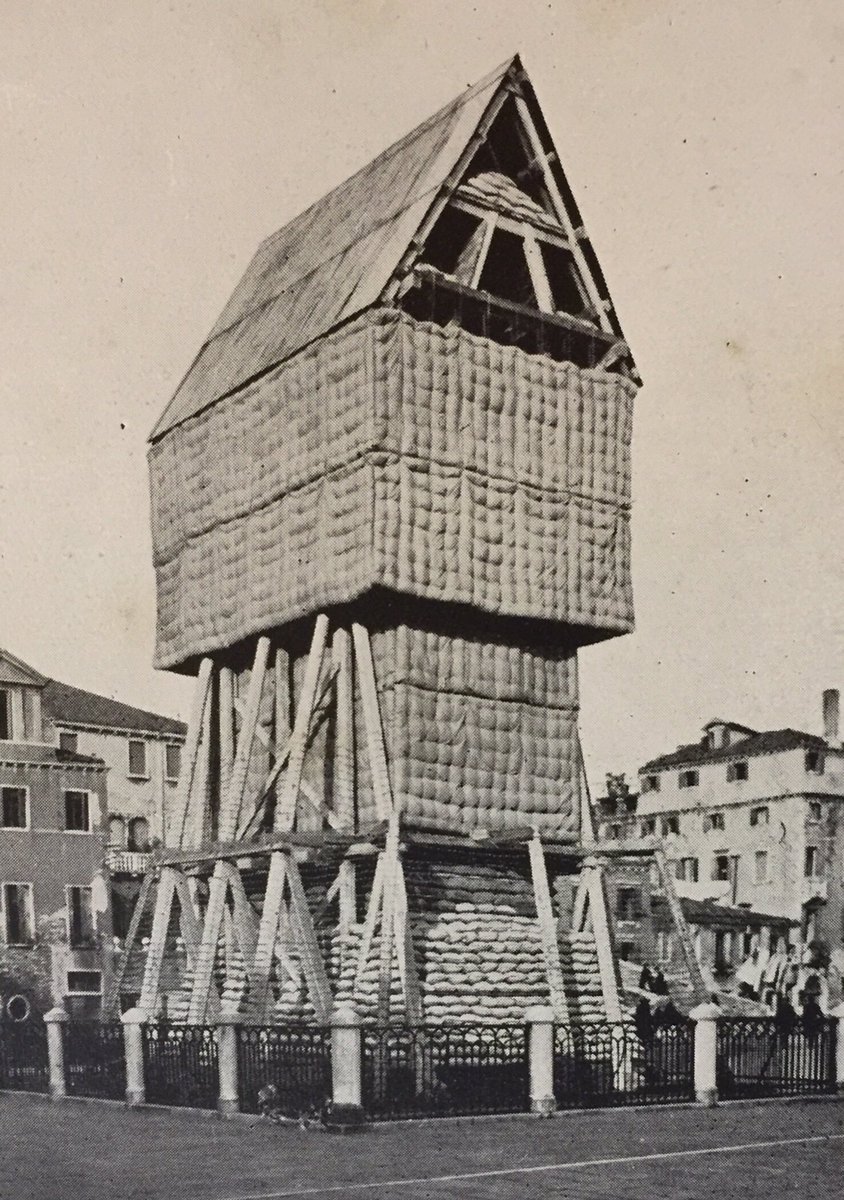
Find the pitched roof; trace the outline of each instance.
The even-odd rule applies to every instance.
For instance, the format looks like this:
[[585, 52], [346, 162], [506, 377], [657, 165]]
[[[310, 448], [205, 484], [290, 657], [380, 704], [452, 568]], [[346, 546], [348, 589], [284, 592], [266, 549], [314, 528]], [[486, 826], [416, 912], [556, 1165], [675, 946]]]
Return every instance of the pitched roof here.
[[773, 925], [790, 926], [796, 925], [797, 921], [781, 915], [774, 915], [739, 906], [724, 905], [710, 899], [700, 900], [681, 896], [680, 901], [684, 916], [688, 922], [698, 925], [718, 925], [744, 929], [747, 925], [756, 926]]
[[677, 766], [696, 765], [711, 762], [727, 761], [738, 758], [745, 758], [796, 749], [825, 749], [827, 745], [823, 738], [816, 735], [790, 729], [757, 732], [728, 746], [712, 748], [705, 741], [682, 746], [675, 751], [650, 760], [639, 769], [641, 773]]
[[70, 686], [55, 680], [48, 680], [42, 694], [42, 702], [45, 714], [57, 724], [80, 725], [183, 737], [187, 731], [184, 722], [136, 708], [113, 699]]
[[46, 678], [22, 661], [3, 648], [0, 648], [0, 683], [41, 687], [46, 683]]
[[[517, 55], [463, 93], [262, 243], [150, 437], [154, 442], [174, 426], [262, 374], [335, 326], [378, 301], [410, 250], [425, 218], [444, 192], [452, 194], [479, 146], [482, 124], [515, 85], [520, 88], [544, 148], [552, 143], [532, 87]], [[606, 309], [606, 319], [617, 329], [603, 276], [583, 230], [580, 214], [557, 158], [552, 154], [550, 168]]]

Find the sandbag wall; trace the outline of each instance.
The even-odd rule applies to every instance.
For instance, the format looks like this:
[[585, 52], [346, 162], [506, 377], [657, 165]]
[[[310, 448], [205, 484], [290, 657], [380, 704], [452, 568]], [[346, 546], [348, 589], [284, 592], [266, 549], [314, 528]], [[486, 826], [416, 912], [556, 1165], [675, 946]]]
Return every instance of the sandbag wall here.
[[419, 322], [394, 309], [375, 309], [333, 332], [254, 382], [167, 431], [150, 448], [153, 541], [158, 595], [157, 666], [172, 667], [364, 594], [376, 585], [408, 595], [474, 606], [478, 611], [562, 622], [578, 630], [579, 644], [632, 628], [632, 602], [629, 569], [630, 436], [634, 385], [618, 375], [583, 369], [475, 336], [459, 328]]

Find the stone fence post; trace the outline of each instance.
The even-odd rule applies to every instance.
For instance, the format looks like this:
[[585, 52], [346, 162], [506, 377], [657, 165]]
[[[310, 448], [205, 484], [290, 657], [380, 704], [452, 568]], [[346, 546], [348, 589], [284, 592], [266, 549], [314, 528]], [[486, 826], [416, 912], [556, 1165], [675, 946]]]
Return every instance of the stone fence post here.
[[711, 1003], [705, 1003], [693, 1008], [689, 1015], [695, 1023], [694, 1038], [694, 1082], [697, 1101], [707, 1107], [714, 1107], [718, 1100], [717, 1083], [717, 1022], [721, 1014], [720, 1007]]
[[362, 1034], [360, 1016], [352, 1006], [342, 1005], [334, 1009], [331, 1020], [332, 1104], [330, 1124], [333, 1129], [346, 1130], [362, 1126], [364, 1120], [361, 1081]]
[[146, 1011], [137, 1007], [129, 1010], [122, 1015], [126, 1072], [126, 1103], [129, 1108], [139, 1106], [145, 1103], [145, 1088], [142, 1027], [147, 1021]]
[[49, 1095], [54, 1101], [66, 1097], [66, 1085], [64, 1061], [63, 1027], [69, 1020], [68, 1014], [60, 1004], [47, 1012], [43, 1018], [46, 1026], [49, 1075]]
[[835, 1080], [838, 1095], [844, 1099], [844, 1002], [831, 1010], [830, 1016], [836, 1020], [836, 1042]]
[[217, 1021], [218, 1043], [217, 1048], [218, 1060], [219, 1088], [217, 1109], [220, 1116], [229, 1116], [239, 1111], [239, 1098], [237, 1026], [240, 1019], [236, 1011], [228, 1010], [224, 1004]]
[[528, 1042], [530, 1093], [530, 1111], [540, 1116], [550, 1116], [556, 1109], [553, 1081], [554, 1043], [554, 1013], [550, 1006], [539, 1005], [528, 1008], [525, 1014], [528, 1030]]

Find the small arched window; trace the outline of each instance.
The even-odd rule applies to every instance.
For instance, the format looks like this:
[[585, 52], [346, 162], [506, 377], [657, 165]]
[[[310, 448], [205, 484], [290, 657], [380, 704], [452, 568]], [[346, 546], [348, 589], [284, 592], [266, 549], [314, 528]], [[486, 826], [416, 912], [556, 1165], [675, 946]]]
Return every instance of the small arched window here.
[[116, 847], [123, 847], [125, 844], [125, 823], [122, 817], [118, 815], [113, 815], [109, 817], [108, 836], [108, 845]]
[[149, 849], [149, 834], [148, 823], [146, 819], [142, 817], [138, 817], [133, 819], [129, 822], [128, 829], [128, 849], [135, 851], [145, 851]]

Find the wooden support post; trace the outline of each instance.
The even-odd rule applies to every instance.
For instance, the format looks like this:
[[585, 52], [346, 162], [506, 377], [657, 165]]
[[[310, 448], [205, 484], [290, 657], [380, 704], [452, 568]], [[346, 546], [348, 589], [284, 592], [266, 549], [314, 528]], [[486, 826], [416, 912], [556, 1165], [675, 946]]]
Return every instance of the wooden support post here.
[[152, 1020], [155, 1016], [158, 1008], [160, 975], [163, 961], [175, 887], [176, 869], [171, 867], [162, 867], [160, 876], [155, 905], [151, 935], [146, 960], [139, 1006]]
[[309, 732], [312, 719], [328, 630], [328, 618], [321, 613], [316, 619], [313, 636], [307, 662], [301, 695], [297, 708], [293, 731], [290, 741], [290, 749], [287, 770], [282, 782], [276, 807], [275, 822], [275, 831], [286, 832], [293, 828]]
[[395, 923], [398, 858], [398, 820], [393, 814], [387, 836], [384, 854], [383, 894], [381, 915], [378, 986], [378, 1020], [380, 1025], [386, 1025], [389, 1021]]
[[586, 875], [589, 904], [605, 1009], [609, 1023], [620, 1023], [622, 1019], [616, 956], [614, 950], [614, 939], [609, 920], [604, 889], [603, 868], [599, 863], [587, 860], [582, 868]]
[[174, 876], [175, 891], [179, 902], [181, 935], [185, 945], [187, 960], [191, 970], [195, 969], [201, 938], [201, 930], [197, 915], [193, 896], [187, 878], [182, 871], [177, 869]]
[[213, 973], [228, 888], [228, 881], [225, 868], [227, 864], [219, 861], [209, 882], [209, 893], [199, 948], [197, 954], [188, 1012], [188, 1024], [201, 1025], [206, 1019], [213, 980]]
[[213, 663], [210, 658], [203, 658], [199, 668], [189, 722], [186, 742], [174, 801], [173, 844], [181, 847], [184, 843], [185, 829], [194, 786], [194, 780], [204, 723], [204, 714], [209, 701]]
[[384, 887], [385, 852], [381, 851], [378, 856], [360, 944], [357, 964], [353, 986], [353, 996], [359, 992], [371, 949], [375, 930], [381, 910]]
[[315, 930], [296, 861], [291, 854], [288, 863], [288, 883], [290, 891], [290, 910], [294, 931], [311, 1000], [318, 1022], [324, 1026], [329, 1023], [333, 1005], [333, 998], [318, 943]]
[[588, 901], [588, 892], [587, 879], [582, 871], [578, 879], [574, 902], [571, 927], [574, 932], [581, 932], [585, 929]]
[[245, 710], [237, 745], [229, 786], [226, 790], [220, 814], [220, 836], [222, 840], [234, 837], [237, 830], [258, 718], [270, 646], [268, 637], [260, 637], [257, 642], [254, 663], [250, 676]]
[[258, 937], [258, 916], [248, 899], [239, 870], [229, 863], [225, 865], [233, 903], [233, 928], [242, 957], [247, 976], [251, 977]]
[[376, 811], [379, 820], [390, 820], [393, 812], [393, 800], [390, 783], [371, 647], [368, 632], [364, 626], [356, 623], [351, 626], [359, 680], [368, 751]]
[[[353, 680], [352, 645], [349, 630], [337, 626], [332, 636], [332, 657], [336, 675], [335, 737], [334, 760], [334, 806], [338, 827], [344, 830], [353, 830], [355, 826]], [[341, 959], [343, 954], [344, 941], [356, 919], [356, 865], [352, 859], [344, 859], [339, 868], [339, 930], [341, 938]]]
[[271, 856], [264, 901], [253, 960], [250, 984], [250, 1005], [256, 1015], [262, 1016], [267, 1006], [269, 983], [283, 903], [284, 884], [286, 879], [288, 858], [284, 851], [274, 851]]
[[409, 1026], [414, 1027], [422, 1023], [423, 1015], [421, 992], [408, 909], [406, 885], [402, 862], [399, 857], [396, 866], [396, 897], [395, 920], [396, 942], [399, 971], [404, 995], [406, 1018]]
[[654, 854], [661, 885], [666, 897], [674, 926], [677, 932], [688, 972], [693, 995], [697, 1004], [708, 1003], [709, 994], [704, 981], [691, 936], [664, 852], [661, 848], [656, 848]]
[[218, 692], [219, 702], [219, 793], [221, 810], [230, 787], [235, 752], [234, 685], [233, 673], [231, 667], [220, 667]]
[[539, 833], [537, 829], [528, 845], [535, 902], [541, 938], [546, 974], [554, 1017], [558, 1022], [567, 1022], [569, 1017], [556, 928], [543, 848]]
[[120, 994], [130, 956], [135, 945], [143, 916], [149, 902], [155, 880], [155, 872], [149, 871], [145, 874], [134, 908], [122, 953], [119, 960], [117, 970], [114, 972], [105, 1006], [106, 1014], [113, 1015], [119, 1013]]

